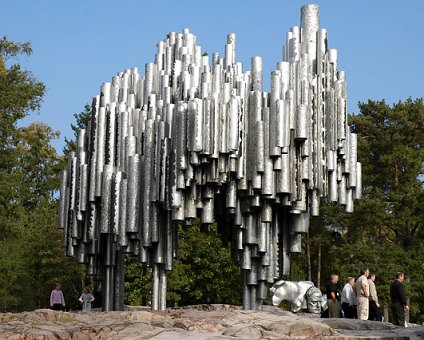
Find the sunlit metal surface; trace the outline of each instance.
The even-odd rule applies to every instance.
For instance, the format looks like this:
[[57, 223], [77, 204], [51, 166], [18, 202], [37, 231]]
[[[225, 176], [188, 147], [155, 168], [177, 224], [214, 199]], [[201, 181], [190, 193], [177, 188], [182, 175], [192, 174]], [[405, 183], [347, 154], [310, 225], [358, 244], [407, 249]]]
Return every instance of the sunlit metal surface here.
[[[313, 282], [309, 281], [290, 281], [280, 280], [273, 285], [269, 290], [273, 293], [272, 300], [273, 305], [277, 306], [283, 301], [289, 301], [291, 305], [291, 311], [296, 312], [309, 307], [309, 302], [306, 294], [308, 290], [314, 287]], [[320, 310], [321, 305], [315, 307], [311, 302], [310, 306], [312, 312], [316, 308]]]
[[215, 220], [225, 243], [231, 242], [236, 261], [242, 270], [244, 287], [243, 304], [245, 309], [260, 309], [267, 294], [267, 285], [273, 284], [275, 279], [289, 273], [290, 253], [301, 251], [301, 235], [308, 232], [309, 216], [317, 216], [322, 197], [346, 206], [346, 211], [353, 211], [353, 201], [361, 196], [361, 168], [356, 155], [356, 135], [348, 131], [345, 74], [337, 69], [337, 51], [328, 47], [326, 30], [319, 28], [319, 8], [315, 5], [306, 5], [301, 8], [301, 25], [288, 31], [282, 59], [271, 76], [271, 92], [263, 91], [262, 58], [252, 57], [250, 71], [244, 71], [242, 63], [236, 62], [236, 36], [232, 32], [228, 36], [224, 57], [204, 53], [196, 43], [196, 38], [187, 28], [181, 33], [172, 32], [158, 44], [154, 62], [146, 64], [143, 77], [136, 67], [120, 73], [100, 88], [100, 94], [93, 99], [92, 118], [86, 129], [80, 131], [76, 152], [71, 152], [61, 185], [60, 224], [65, 230], [66, 252], [87, 266], [89, 273], [102, 281], [103, 310], [123, 309], [123, 253], [136, 254], [140, 262], [153, 268], [152, 309], [166, 308], [166, 272], [173, 269], [173, 261], [178, 251], [177, 223], [190, 224], [198, 216], [205, 231]]

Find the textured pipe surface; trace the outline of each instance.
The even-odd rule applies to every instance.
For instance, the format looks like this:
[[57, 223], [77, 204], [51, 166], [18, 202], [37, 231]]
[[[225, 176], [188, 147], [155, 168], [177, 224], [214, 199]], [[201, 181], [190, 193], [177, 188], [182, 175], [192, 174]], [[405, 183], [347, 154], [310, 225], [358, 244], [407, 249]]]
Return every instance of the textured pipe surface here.
[[301, 10], [301, 24], [288, 32], [282, 58], [271, 75], [271, 93], [263, 92], [263, 62], [261, 57], [251, 58], [251, 71], [245, 71], [242, 64], [236, 61], [236, 37], [233, 32], [228, 35], [223, 59], [216, 52], [210, 57], [196, 45], [196, 37], [185, 28], [181, 34], [172, 32], [158, 44], [154, 63], [145, 64], [143, 77], [136, 67], [120, 73], [100, 88], [100, 94], [93, 99], [91, 123], [79, 135], [76, 152], [69, 155], [67, 168], [62, 177], [60, 203], [60, 227], [64, 228], [66, 253], [87, 265], [89, 274], [102, 281], [104, 310], [122, 309], [123, 253], [133, 253], [144, 264], [153, 268], [152, 309], [166, 309], [167, 271], [173, 270], [173, 260], [178, 251], [178, 223], [191, 224], [198, 216], [205, 231], [216, 220], [224, 242], [232, 242], [233, 253], [243, 275], [243, 304], [245, 309], [260, 309], [269, 284], [289, 272], [290, 254], [301, 250], [301, 236], [309, 230], [309, 216], [318, 216], [321, 199], [340, 202], [348, 212], [353, 210], [354, 199], [361, 198], [361, 165], [357, 160], [357, 136], [351, 133], [347, 124], [345, 72], [337, 70], [337, 51], [328, 48], [327, 31], [319, 28], [319, 6], [306, 4]]

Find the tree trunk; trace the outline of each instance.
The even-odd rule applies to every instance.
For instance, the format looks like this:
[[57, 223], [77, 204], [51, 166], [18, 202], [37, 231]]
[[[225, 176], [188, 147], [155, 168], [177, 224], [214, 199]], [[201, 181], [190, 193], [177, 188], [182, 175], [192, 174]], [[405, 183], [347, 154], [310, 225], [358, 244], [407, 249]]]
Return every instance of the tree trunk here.
[[[141, 296], [141, 302], [142, 306], [147, 306], [147, 295], [145, 294]], [[141, 275], [144, 276], [147, 274], [147, 267], [143, 265], [142, 267], [142, 271]]]
[[321, 243], [319, 240], [318, 244], [317, 261], [317, 287], [320, 288], [321, 284], [320, 285], [321, 275]]
[[307, 249], [306, 247], [307, 255], [306, 253], [307, 259], [307, 279], [308, 281], [312, 281], [311, 264], [311, 257], [310, 240], [308, 236], [307, 243]]
[[291, 255], [289, 260], [290, 262], [289, 278], [289, 280], [293, 280], [293, 272], [294, 274], [293, 268], [295, 260], [294, 262]]

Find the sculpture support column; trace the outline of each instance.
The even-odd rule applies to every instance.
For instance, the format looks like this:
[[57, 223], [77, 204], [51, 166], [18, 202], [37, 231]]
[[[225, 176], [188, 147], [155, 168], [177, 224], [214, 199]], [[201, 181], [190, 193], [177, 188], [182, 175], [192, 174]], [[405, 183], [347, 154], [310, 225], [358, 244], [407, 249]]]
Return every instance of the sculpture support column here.
[[262, 57], [256, 56], [251, 59], [251, 71], [245, 71], [242, 64], [236, 61], [236, 37], [233, 32], [228, 35], [223, 59], [216, 52], [209, 58], [196, 43], [196, 38], [187, 28], [181, 33], [171, 32], [158, 44], [154, 62], [146, 64], [144, 77], [137, 67], [121, 72], [100, 87], [100, 94], [93, 99], [92, 118], [86, 129], [80, 131], [76, 150], [68, 155], [68, 166], [62, 177], [60, 203], [60, 227], [64, 229], [66, 253], [87, 266], [89, 274], [102, 281], [103, 310], [123, 310], [124, 254], [133, 254], [142, 264], [153, 268], [152, 309], [166, 309], [167, 272], [173, 269], [173, 259], [178, 253], [178, 223], [189, 225], [199, 216], [203, 231], [218, 220], [224, 243], [231, 242], [236, 262], [241, 268], [243, 279], [243, 305], [245, 309], [260, 309], [270, 283], [289, 272], [291, 254], [301, 251], [302, 235], [308, 232], [310, 216], [318, 216], [321, 198], [339, 202], [348, 213], [354, 210], [354, 200], [361, 197], [361, 165], [357, 160], [357, 136], [349, 131], [347, 120], [347, 86], [344, 72], [338, 69], [338, 51], [328, 48], [327, 31], [319, 27], [319, 6], [306, 4], [301, 10], [300, 27], [294, 26], [287, 34], [283, 55], [271, 77], [271, 93], [264, 91]]

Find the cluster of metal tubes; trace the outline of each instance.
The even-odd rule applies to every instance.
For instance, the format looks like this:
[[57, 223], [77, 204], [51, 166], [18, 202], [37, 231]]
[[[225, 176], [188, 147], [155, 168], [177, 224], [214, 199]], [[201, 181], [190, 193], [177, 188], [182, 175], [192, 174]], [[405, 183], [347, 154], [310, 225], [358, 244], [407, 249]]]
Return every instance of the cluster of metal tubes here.
[[301, 25], [288, 32], [282, 59], [271, 76], [271, 91], [263, 91], [262, 58], [252, 57], [250, 71], [245, 71], [235, 57], [236, 35], [229, 33], [223, 59], [216, 52], [210, 57], [196, 45], [196, 37], [186, 29], [181, 33], [172, 32], [158, 44], [154, 63], [146, 63], [144, 77], [134, 68], [118, 74], [111, 82], [102, 84], [100, 94], [93, 99], [91, 123], [79, 133], [76, 152], [71, 152], [61, 187], [60, 213], [61, 227], [65, 229], [66, 252], [88, 266], [88, 273], [102, 281], [103, 310], [122, 310], [124, 301], [124, 253], [135, 254], [141, 262], [153, 268], [152, 309], [166, 309], [167, 271], [173, 270], [173, 262], [178, 250], [178, 223], [189, 224], [199, 217], [203, 230], [216, 221], [223, 240], [231, 244], [235, 258], [242, 271], [244, 292], [243, 303], [245, 309], [259, 309], [268, 293], [267, 285], [289, 272], [290, 254], [301, 251], [301, 235], [308, 232], [309, 218], [319, 214], [320, 199], [326, 197], [345, 206], [346, 211], [353, 211], [353, 200], [361, 197], [361, 167], [357, 160], [357, 139], [347, 126], [346, 84], [344, 72], [337, 70], [337, 50], [327, 48], [327, 32], [319, 27], [319, 6], [306, 4], [301, 10]]

